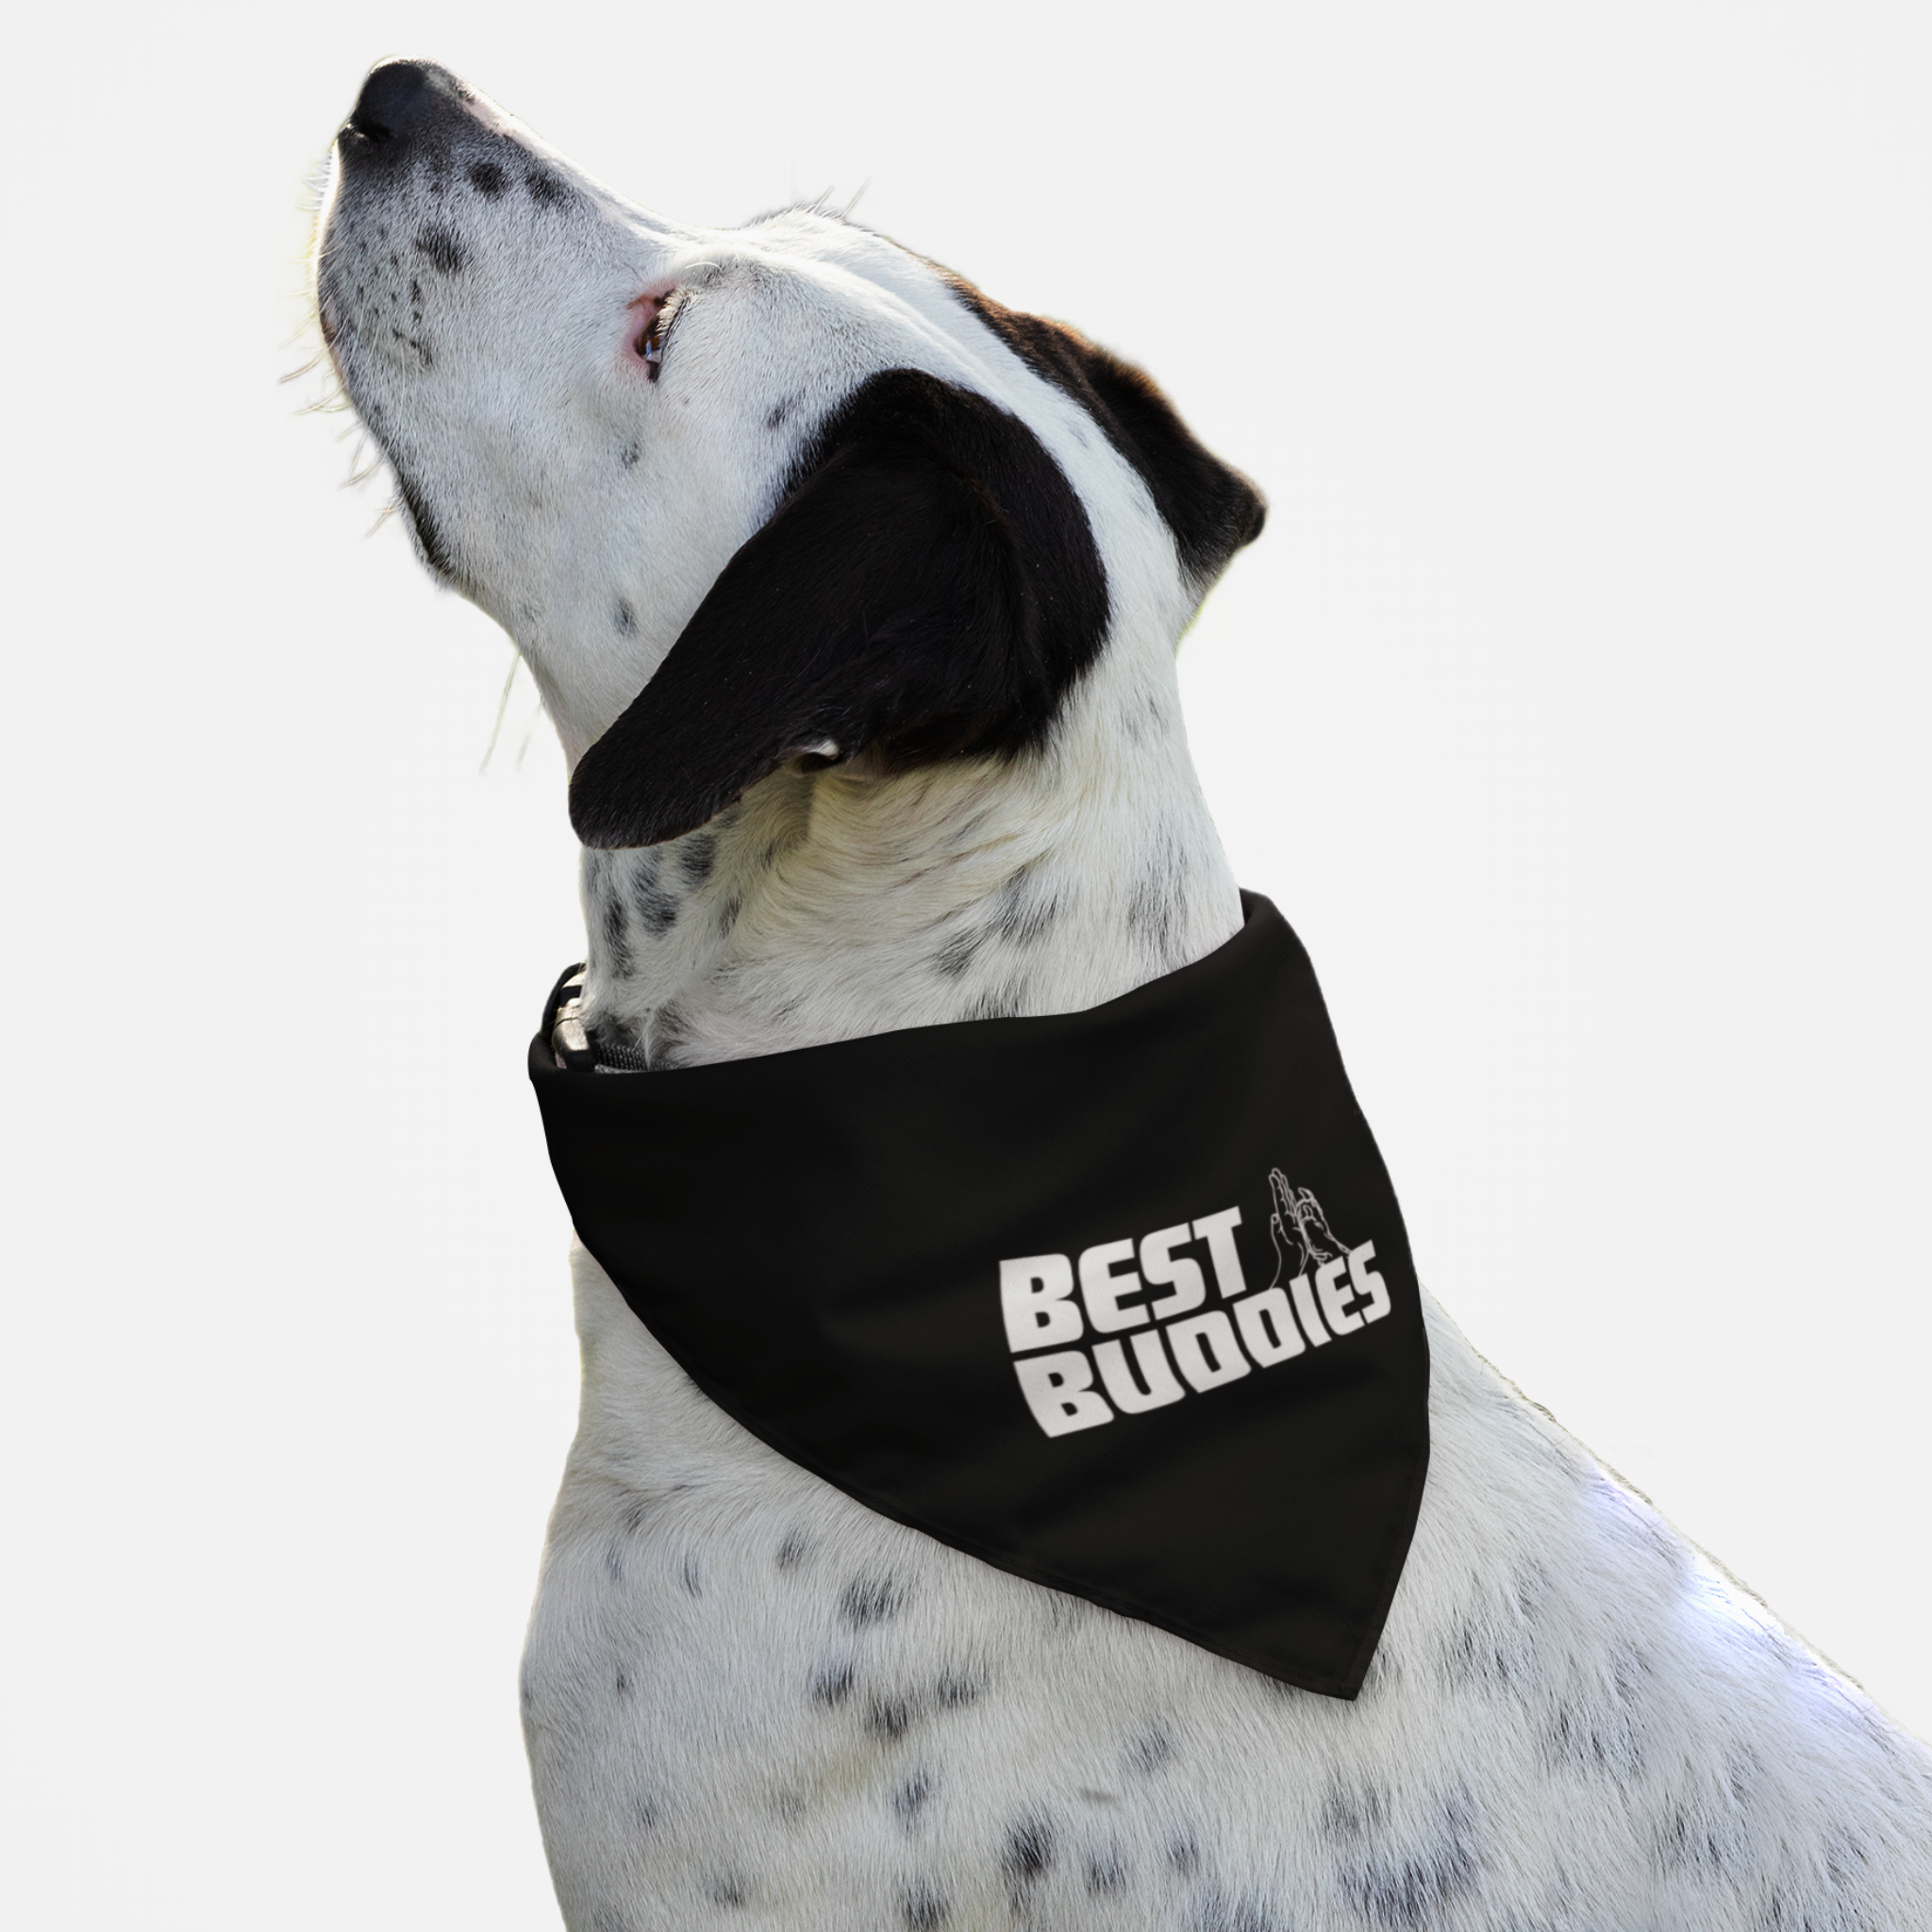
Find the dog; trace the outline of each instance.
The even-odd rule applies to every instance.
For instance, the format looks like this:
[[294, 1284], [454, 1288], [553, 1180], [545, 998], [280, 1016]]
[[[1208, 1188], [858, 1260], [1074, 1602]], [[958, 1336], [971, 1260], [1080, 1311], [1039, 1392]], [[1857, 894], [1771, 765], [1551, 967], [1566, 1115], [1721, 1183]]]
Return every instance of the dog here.
[[[608, 1065], [635, 1075], [941, 1023], [1084, 1011], [1212, 953], [1241, 927], [1241, 904], [1188, 755], [1174, 652], [1208, 589], [1264, 521], [1259, 492], [1197, 443], [1151, 380], [1062, 325], [1010, 311], [938, 265], [820, 208], [789, 208], [731, 232], [676, 226], [613, 194], [443, 69], [400, 60], [374, 69], [336, 142], [314, 264], [320, 326], [347, 397], [386, 458], [423, 563], [504, 625], [531, 670], [571, 764], [589, 948], [578, 1017]], [[1430, 1303], [1432, 1458], [1417, 1532], [1369, 1677], [1352, 1704], [1293, 1689], [1162, 1631], [995, 1569], [878, 1515], [777, 1455], [698, 1392], [580, 1247], [572, 1257], [584, 1363], [581, 1421], [549, 1532], [521, 1686], [534, 1790], [564, 1921], [572, 1930], [1095, 1927], [1195, 1932], [1828, 1932], [1932, 1926], [1932, 1760], [1485, 1363]], [[1333, 1238], [1290, 1202], [1301, 1245]]]

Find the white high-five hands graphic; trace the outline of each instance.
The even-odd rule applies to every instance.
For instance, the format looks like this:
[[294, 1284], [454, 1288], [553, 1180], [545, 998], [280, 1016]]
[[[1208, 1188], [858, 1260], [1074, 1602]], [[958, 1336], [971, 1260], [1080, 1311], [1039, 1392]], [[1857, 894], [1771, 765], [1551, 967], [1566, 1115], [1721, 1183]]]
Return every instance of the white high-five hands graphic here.
[[[1293, 1188], [1279, 1169], [1271, 1170], [1270, 1185], [1274, 1206], [1270, 1225], [1278, 1263], [1273, 1286], [1281, 1286], [1296, 1274], [1312, 1274], [1323, 1264], [1344, 1257], [1348, 1249], [1331, 1231], [1320, 1204], [1310, 1190]], [[1291, 1226], [1295, 1239], [1291, 1249], [1288, 1231]]]
[[1388, 1314], [1391, 1305], [1386, 1284], [1373, 1266], [1376, 1247], [1374, 1241], [1351, 1247], [1337, 1239], [1311, 1190], [1292, 1187], [1279, 1169], [1271, 1170], [1270, 1186], [1274, 1205], [1270, 1225], [1278, 1263], [1271, 1288], [1287, 1290], [1307, 1340], [1319, 1347], [1332, 1337], [1350, 1334]]

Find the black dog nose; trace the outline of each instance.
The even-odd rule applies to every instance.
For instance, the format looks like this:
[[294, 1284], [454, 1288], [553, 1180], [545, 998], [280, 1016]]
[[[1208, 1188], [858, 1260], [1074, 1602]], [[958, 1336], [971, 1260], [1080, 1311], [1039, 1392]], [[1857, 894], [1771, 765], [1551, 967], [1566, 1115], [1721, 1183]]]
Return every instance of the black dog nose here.
[[397, 59], [377, 64], [367, 77], [349, 120], [349, 128], [376, 142], [404, 139], [423, 125], [442, 103], [463, 98], [461, 84], [449, 72], [429, 62]]

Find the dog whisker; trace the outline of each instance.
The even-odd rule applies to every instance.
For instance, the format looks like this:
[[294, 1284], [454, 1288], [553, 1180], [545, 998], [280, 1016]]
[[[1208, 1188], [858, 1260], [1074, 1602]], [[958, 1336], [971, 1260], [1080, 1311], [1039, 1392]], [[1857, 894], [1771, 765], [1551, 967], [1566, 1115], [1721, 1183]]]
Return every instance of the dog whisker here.
[[487, 772], [497, 745], [518, 672], [522, 662], [521, 655], [513, 647], [508, 669], [501, 691], [487, 746], [478, 769], [479, 775]]

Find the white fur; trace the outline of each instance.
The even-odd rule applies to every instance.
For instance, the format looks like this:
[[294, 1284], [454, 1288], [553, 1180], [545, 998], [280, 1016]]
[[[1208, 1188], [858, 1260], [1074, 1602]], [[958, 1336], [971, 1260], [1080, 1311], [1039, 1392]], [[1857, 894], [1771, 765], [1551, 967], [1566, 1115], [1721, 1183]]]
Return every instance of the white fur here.
[[[822, 1932], [863, 1927], [1479, 1928], [1498, 1932], [1850, 1932], [1932, 1925], [1932, 1762], [1487, 1367], [1431, 1304], [1433, 1458], [1420, 1526], [1368, 1684], [1353, 1705], [1291, 1690], [1165, 1634], [999, 1573], [874, 1515], [752, 1439], [694, 1391], [581, 1251], [574, 1257], [585, 1369], [582, 1421], [550, 1532], [523, 1691], [536, 1792], [566, 1923], [576, 1932], [726, 1925]], [[729, 234], [679, 228], [620, 201], [480, 100], [476, 126], [570, 187], [568, 207], [418, 175], [330, 200], [317, 275], [325, 326], [351, 397], [432, 521], [456, 584], [510, 630], [575, 759], [641, 689], [727, 559], [765, 519], [811, 426], [870, 374], [911, 365], [993, 398], [1034, 429], [1084, 500], [1108, 573], [1114, 624], [1046, 751], [1007, 766], [972, 760], [891, 776], [867, 762], [774, 774], [710, 827], [657, 851], [586, 855], [590, 1014], [658, 1065], [715, 1060], [987, 1012], [1085, 1008], [1212, 949], [1239, 924], [1234, 887], [1186, 753], [1172, 654], [1196, 601], [1144, 486], [1074, 403], [1030, 373], [918, 257], [817, 212], [791, 211]], [[630, 349], [634, 298], [676, 285], [691, 291], [656, 385]], [[461, 272], [435, 269], [415, 241], [438, 224], [463, 242]]]

